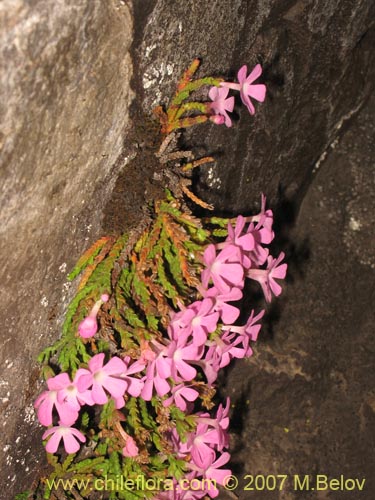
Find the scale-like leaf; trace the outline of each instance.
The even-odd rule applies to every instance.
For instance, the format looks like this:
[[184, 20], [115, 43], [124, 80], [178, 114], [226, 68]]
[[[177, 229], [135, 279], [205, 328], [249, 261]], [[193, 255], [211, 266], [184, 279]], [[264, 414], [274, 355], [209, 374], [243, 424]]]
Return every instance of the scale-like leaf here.
[[88, 265], [93, 262], [93, 261], [96, 256], [111, 238], [109, 237], [102, 237], [93, 244], [80, 258], [74, 268], [68, 276], [68, 280], [73, 280], [77, 275], [81, 273], [84, 268]]

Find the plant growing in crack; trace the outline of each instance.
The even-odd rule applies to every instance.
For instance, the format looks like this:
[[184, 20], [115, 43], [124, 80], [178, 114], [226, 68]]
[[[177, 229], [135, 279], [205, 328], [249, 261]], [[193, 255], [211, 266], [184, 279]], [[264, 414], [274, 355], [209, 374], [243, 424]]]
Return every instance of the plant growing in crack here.
[[[219, 125], [232, 126], [229, 113], [234, 109], [234, 97], [228, 95], [230, 90], [239, 91], [242, 100], [252, 115], [255, 111], [251, 98], [263, 102], [266, 91], [265, 85], [252, 83], [262, 74], [258, 64], [248, 77], [246, 65], [238, 73], [238, 84], [211, 77], [193, 79], [200, 62], [196, 59], [184, 74], [169, 107], [156, 109], [163, 139], [156, 154], [160, 167], [155, 176], [166, 186], [164, 198], [155, 200], [150, 215], [140, 227], [118, 237], [103, 237], [84, 253], [69, 276], [72, 281], [80, 274], [78, 291], [68, 308], [60, 339], [38, 356], [48, 387], [35, 401], [38, 420], [47, 428], [43, 435], [50, 465], [53, 469], [49, 477], [39, 479], [29, 498], [99, 498], [137, 499], [144, 498], [187, 500], [218, 496], [218, 489], [232, 472], [226, 467], [230, 459], [228, 435], [230, 400], [215, 407], [215, 383], [219, 371], [236, 358], [252, 356], [252, 342], [256, 341], [264, 311], [251, 311], [245, 324], [237, 324], [246, 280], [258, 280], [267, 301], [282, 291], [277, 280], [285, 278], [287, 266], [281, 253], [276, 259], [269, 255], [268, 245], [274, 237], [272, 229], [273, 215], [262, 195], [260, 212], [253, 216], [226, 219], [217, 217], [197, 218], [187, 207], [184, 196], [206, 209], [214, 208], [191, 192], [189, 175], [194, 168], [215, 161], [212, 157], [195, 159], [191, 152], [178, 150], [178, 140], [181, 130], [209, 121]], [[193, 101], [194, 92], [207, 87], [209, 102]]]

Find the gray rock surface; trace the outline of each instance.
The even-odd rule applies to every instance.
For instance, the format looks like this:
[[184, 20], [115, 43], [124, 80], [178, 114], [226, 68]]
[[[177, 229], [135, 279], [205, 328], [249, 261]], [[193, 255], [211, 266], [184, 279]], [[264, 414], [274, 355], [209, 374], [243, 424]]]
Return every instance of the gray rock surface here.
[[[259, 198], [259, 192], [265, 192], [275, 204], [281, 193], [289, 199], [302, 196], [309, 183], [312, 170], [323, 153], [339, 134], [342, 126], [358, 109], [373, 88], [375, 70], [373, 54], [375, 5], [373, 1], [331, 0], [307, 1], [303, 0], [271, 1], [248, 0], [188, 1], [158, 0], [151, 2], [135, 2], [135, 6], [143, 4], [139, 16], [146, 23], [137, 49], [139, 68], [136, 72], [138, 95], [144, 95], [143, 103], [145, 110], [168, 98], [174, 90], [175, 75], [180, 75], [194, 57], [202, 57], [205, 74], [215, 74], [234, 77], [238, 69], [244, 64], [251, 68], [260, 61], [264, 68], [263, 78], [268, 87], [268, 96], [264, 105], [257, 105], [257, 113], [253, 119], [243, 107], [238, 108], [241, 120], [234, 130], [207, 125], [196, 133], [194, 143], [223, 153], [217, 165], [200, 174], [199, 192], [219, 208], [226, 211], [244, 211]], [[145, 4], [150, 6], [150, 12], [142, 8]]]
[[[337, 500], [348, 498], [372, 500], [375, 490], [373, 432], [375, 423], [374, 324], [375, 249], [371, 229], [375, 223], [374, 196], [368, 195], [375, 192], [375, 125], [375, 96], [355, 119], [341, 139], [328, 151], [327, 156], [303, 201], [295, 226], [289, 233], [289, 281], [280, 300], [270, 311], [253, 356], [246, 362], [237, 363], [224, 383], [233, 403], [233, 433], [234, 466], [241, 483], [236, 492], [241, 500], [252, 498], [244, 488], [249, 481], [245, 474], [288, 475], [283, 491], [253, 492], [254, 498], [281, 500], [326, 498]], [[328, 476], [329, 480], [341, 477], [365, 480], [363, 491], [322, 490], [317, 493], [315, 479], [317, 474]], [[312, 491], [301, 491], [294, 487], [294, 475], [299, 475], [302, 481], [305, 474], [310, 474]]]
[[[12, 490], [26, 488], [39, 475], [44, 452], [40, 444], [40, 429], [36, 424], [32, 405], [38, 386], [37, 353], [59, 336], [59, 325], [56, 318], [63, 312], [71, 294], [65, 276], [81, 252], [100, 235], [101, 208], [111, 193], [111, 183], [104, 182], [122, 149], [132, 95], [130, 84], [132, 69], [129, 51], [132, 40], [132, 19], [129, 9], [119, 2], [83, 1], [5, 1], [0, 4], [1, 27], [0, 40], [1, 124], [0, 128], [1, 146], [0, 168], [1, 222], [0, 254], [2, 260], [0, 284], [1, 322], [0, 380], [1, 436], [1, 483], [9, 488], [7, 498], [12, 498]], [[94, 199], [92, 193], [101, 186]]]
[[[73, 291], [66, 284], [66, 273], [85, 248], [111, 226], [111, 219], [102, 225], [110, 202], [116, 200], [111, 210], [121, 209], [123, 198], [133, 224], [142, 216], [141, 207], [148, 195], [143, 188], [145, 170], [136, 170], [126, 159], [133, 135], [129, 134], [130, 80], [137, 96], [133, 108], [149, 113], [152, 106], [169, 99], [179, 76], [195, 56], [203, 57], [203, 72], [233, 77], [240, 65], [262, 63], [269, 97], [253, 119], [239, 108], [240, 121], [232, 130], [207, 124], [200, 132], [186, 135], [186, 144], [198, 145], [197, 154], [220, 152], [218, 164], [200, 173], [196, 188], [201, 197], [215, 204], [219, 210], [228, 212], [250, 210], [259, 200], [259, 192], [265, 192], [273, 205], [291, 203], [297, 209], [309, 187], [314, 172], [323, 167], [331, 149], [372, 91], [375, 71], [373, 48], [375, 5], [371, 0], [292, 0], [280, 1], [230, 0], [177, 2], [173, 0], [93, 1], [4, 0], [0, 5], [1, 31], [0, 35], [1, 97], [0, 153], [1, 223], [0, 253], [3, 263], [0, 284], [2, 310], [0, 398], [2, 421], [0, 476], [10, 497], [30, 485], [43, 469], [43, 451], [32, 405], [39, 388], [36, 354], [59, 335], [59, 322]], [[363, 191], [371, 195], [360, 163], [352, 174], [357, 195], [341, 201], [339, 214], [346, 213], [341, 245], [363, 266], [371, 267], [375, 261], [366, 244], [367, 221], [361, 199]], [[304, 290], [309, 286], [319, 311], [324, 309], [319, 283], [312, 280], [297, 285], [301, 316], [305, 311]], [[271, 363], [282, 363], [291, 371], [289, 353], [279, 352]], [[304, 213], [298, 224], [309, 234], [312, 222]], [[312, 359], [317, 371], [330, 365], [320, 357]], [[250, 425], [257, 426], [263, 415], [252, 412]], [[329, 356], [331, 345], [322, 342], [321, 351]], [[338, 305], [330, 317], [333, 324], [341, 310]], [[309, 332], [313, 339], [318, 325], [312, 322]], [[114, 186], [119, 171], [126, 181]], [[263, 431], [277, 440], [279, 436], [268, 428]], [[311, 388], [301, 386], [299, 395]], [[364, 246], [362, 250], [355, 244], [360, 240]], [[290, 339], [298, 333], [290, 329]], [[327, 253], [323, 248], [316, 258]], [[263, 404], [272, 404], [272, 397]]]

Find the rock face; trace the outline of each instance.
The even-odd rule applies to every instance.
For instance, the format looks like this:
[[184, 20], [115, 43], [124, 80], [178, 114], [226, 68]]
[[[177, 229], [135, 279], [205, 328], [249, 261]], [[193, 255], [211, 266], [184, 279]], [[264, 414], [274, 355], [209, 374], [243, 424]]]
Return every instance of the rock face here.
[[[230, 396], [234, 408], [233, 465], [240, 480], [240, 500], [249, 498], [243, 490], [247, 481], [243, 479], [246, 474], [287, 475], [283, 491], [264, 491], [261, 497], [269, 500], [309, 498], [307, 491], [302, 492], [294, 481], [294, 474], [303, 479], [305, 474], [310, 474], [313, 489], [317, 474], [328, 476], [330, 480], [341, 477], [365, 479], [363, 491], [351, 490], [353, 498], [372, 499], [375, 487], [372, 433], [375, 421], [373, 354], [375, 346], [373, 326], [375, 320], [373, 283], [375, 279], [375, 247], [368, 230], [375, 222], [375, 201], [369, 194], [375, 190], [375, 169], [373, 163], [375, 152], [375, 100], [373, 96], [366, 106], [356, 117], [335, 146], [328, 151], [327, 156], [304, 198], [295, 228], [289, 235], [289, 282], [280, 301], [276, 302], [267, 318], [252, 359], [237, 364], [224, 382], [226, 394]], [[322, 490], [318, 493], [310, 491], [311, 498], [344, 499], [351, 495], [345, 489], [331, 490], [321, 483]]]
[[205, 130], [200, 129], [194, 143], [224, 152], [217, 165], [201, 175], [199, 192], [223, 211], [246, 211], [258, 198], [260, 192], [265, 192], [275, 204], [281, 193], [288, 199], [303, 195], [315, 164], [338, 135], [342, 126], [363, 103], [373, 87], [374, 73], [374, 55], [371, 48], [374, 40], [373, 20], [375, 13], [375, 4], [369, 0], [357, 1], [346, 0], [292, 1], [222, 0], [215, 2], [160, 0], [152, 3], [138, 50], [138, 93], [144, 96], [144, 106], [148, 108], [169, 97], [174, 90], [175, 75], [180, 75], [194, 57], [202, 57], [205, 73], [233, 77], [244, 63], [250, 68], [260, 61], [264, 68], [263, 78], [268, 87], [268, 96], [265, 103], [257, 106], [258, 112], [252, 119], [245, 108], [240, 109], [241, 121], [233, 130], [207, 125]]
[[[1, 479], [3, 485], [8, 484], [7, 498], [13, 498], [12, 491], [26, 489], [40, 472], [40, 457], [45, 457], [40, 445], [40, 430], [36, 424], [32, 404], [37, 388], [38, 372], [36, 362], [37, 353], [60, 335], [56, 318], [66, 306], [69, 296], [66, 274], [84, 248], [100, 234], [101, 207], [111, 193], [111, 184], [105, 181], [122, 149], [132, 95], [130, 88], [132, 69], [129, 51], [132, 40], [132, 19], [129, 9], [119, 2], [83, 1], [11, 1], [0, 3], [1, 24], [0, 45], [1, 69], [1, 171], [1, 225], [0, 252], [2, 260], [0, 285], [1, 299], [1, 425]], [[98, 185], [102, 187], [94, 199], [93, 194]]]
[[[240, 65], [262, 63], [269, 96], [252, 119], [244, 109], [240, 109], [241, 121], [232, 130], [207, 124], [196, 133], [186, 135], [186, 145], [198, 145], [197, 153], [218, 153], [218, 164], [200, 173], [196, 188], [200, 196], [224, 212], [247, 211], [259, 201], [259, 192], [265, 192], [273, 205], [286, 202], [299, 205], [308, 189], [314, 172], [321, 168], [330, 145], [334, 144], [351, 118], [362, 106], [372, 91], [375, 70], [373, 49], [375, 5], [371, 0], [297, 0], [276, 1], [221, 0], [217, 2], [158, 0], [134, 0], [133, 5], [120, 0], [90, 1], [3, 0], [0, 5], [1, 109], [0, 143], [1, 149], [1, 229], [0, 250], [3, 264], [0, 284], [2, 309], [0, 402], [2, 411], [1, 479], [10, 494], [26, 489], [42, 469], [40, 433], [34, 419], [32, 402], [40, 387], [35, 359], [38, 352], [59, 335], [59, 320], [72, 293], [66, 284], [66, 273], [85, 248], [101, 234], [102, 219], [112, 199], [117, 198], [119, 208], [123, 195], [135, 221], [142, 216], [141, 203], [147, 196], [140, 188], [144, 179], [126, 163], [127, 148], [123, 142], [129, 142], [131, 89], [130, 79], [136, 96], [136, 107], [148, 114], [154, 105], [164, 102], [172, 95], [176, 81], [194, 57], [202, 57], [205, 74], [212, 73], [233, 78]], [[345, 245], [355, 248], [349, 222]], [[118, 190], [114, 186], [119, 170], [126, 180]], [[361, 205], [354, 199], [348, 210], [361, 214]], [[372, 263], [372, 255], [360, 256]]]

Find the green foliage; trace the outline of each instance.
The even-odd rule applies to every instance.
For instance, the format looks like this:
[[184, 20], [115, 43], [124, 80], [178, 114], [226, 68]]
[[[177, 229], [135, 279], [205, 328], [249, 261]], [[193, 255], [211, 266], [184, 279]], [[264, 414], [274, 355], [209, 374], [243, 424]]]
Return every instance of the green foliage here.
[[134, 428], [133, 429], [137, 430], [141, 425], [140, 413], [138, 408], [137, 399], [133, 397], [130, 397], [127, 403], [128, 419], [128, 420], [129, 425]]
[[[46, 348], [38, 357], [46, 376], [53, 376], [57, 366], [72, 377], [78, 368], [86, 365], [92, 356], [101, 351], [108, 357], [115, 355], [138, 360], [145, 344], [155, 339], [160, 341], [165, 335], [172, 311], [198, 294], [202, 266], [200, 256], [213, 236], [225, 237], [228, 219], [210, 218], [204, 226], [201, 220], [186, 212], [180, 200], [166, 190], [164, 199], [155, 201], [152, 207], [154, 216], [141, 234], [122, 234], [119, 238], [104, 237], [95, 242], [81, 257], [68, 277], [71, 281], [80, 275], [77, 292], [67, 309], [61, 337], [54, 345]], [[75, 486], [82, 498], [90, 498], [89, 482], [105, 476], [110, 480], [138, 477], [164, 479], [168, 477], [181, 478], [187, 470], [186, 463], [170, 452], [165, 434], [175, 428], [183, 442], [196, 425], [194, 417], [188, 417], [172, 404], [167, 410], [158, 396], [147, 402], [139, 398], [127, 397], [124, 408], [117, 410], [112, 399], [102, 406], [100, 413], [94, 406], [81, 414], [81, 428], [88, 438], [84, 452], [60, 457], [48, 454], [49, 463], [53, 469], [48, 480], [38, 483], [46, 499], [51, 498], [52, 490], [49, 486], [54, 479], [75, 479], [82, 482]], [[161, 132], [167, 134], [174, 130], [206, 121], [209, 111], [207, 103], [186, 100], [203, 86], [220, 84], [220, 79], [210, 77], [192, 80], [200, 64], [196, 59], [181, 78], [176, 94], [165, 112], [160, 108], [156, 110], [161, 122]], [[98, 314], [99, 331], [92, 339], [83, 339], [78, 334], [78, 326], [104, 292], [111, 297]], [[156, 492], [143, 489], [131, 491], [110, 491], [110, 498], [129, 499], [152, 498]], [[134, 436], [139, 447], [139, 461], [122, 455], [127, 436]], [[182, 171], [186, 172], [198, 165], [193, 163], [182, 165]], [[28, 496], [26, 492], [17, 496], [19, 500]], [[213, 159], [205, 157], [199, 164]]]
[[199, 67], [200, 61], [196, 58], [191, 65], [186, 71], [178, 84], [177, 91], [169, 106], [165, 112], [160, 106], [154, 110], [160, 120], [162, 133], [168, 134], [174, 130], [184, 128], [203, 123], [209, 118], [209, 104], [195, 101], [188, 101], [192, 94], [205, 86], [219, 86], [222, 79], [211, 77], [206, 77], [194, 80], [191, 80]]
[[30, 491], [26, 491], [15, 495], [15, 500], [28, 500], [29, 497], [32, 492]]
[[77, 276], [87, 267], [93, 264], [96, 257], [110, 239], [107, 237], [103, 237], [95, 242], [81, 257], [72, 271], [68, 276], [68, 280], [73, 280]]
[[100, 426], [103, 428], [108, 428], [112, 427], [113, 423], [113, 418], [115, 410], [114, 402], [111, 398], [109, 401], [102, 406], [102, 408], [100, 416]]

